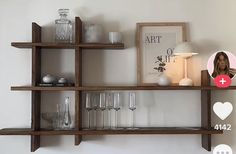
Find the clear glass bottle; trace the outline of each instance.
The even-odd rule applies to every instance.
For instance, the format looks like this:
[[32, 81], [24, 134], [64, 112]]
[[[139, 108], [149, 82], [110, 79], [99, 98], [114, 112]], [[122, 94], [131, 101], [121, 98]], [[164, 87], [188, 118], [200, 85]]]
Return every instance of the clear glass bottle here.
[[68, 12], [69, 14], [69, 9], [59, 9], [58, 12], [60, 16], [60, 19], [55, 20], [55, 30], [56, 28], [55, 37], [55, 41], [58, 42], [67, 43], [71, 43], [72, 41], [72, 22], [68, 19], [67, 18]]
[[70, 101], [69, 97], [66, 97], [65, 102], [65, 109], [63, 119], [63, 129], [71, 129], [72, 121], [71, 122], [71, 117], [69, 109], [70, 105]]

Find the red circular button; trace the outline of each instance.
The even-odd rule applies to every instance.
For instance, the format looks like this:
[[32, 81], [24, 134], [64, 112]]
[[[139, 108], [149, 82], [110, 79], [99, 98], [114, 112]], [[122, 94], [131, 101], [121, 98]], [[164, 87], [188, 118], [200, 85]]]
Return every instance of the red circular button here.
[[215, 77], [214, 80], [215, 85], [220, 88], [225, 88], [231, 85], [231, 78], [227, 75], [219, 75]]

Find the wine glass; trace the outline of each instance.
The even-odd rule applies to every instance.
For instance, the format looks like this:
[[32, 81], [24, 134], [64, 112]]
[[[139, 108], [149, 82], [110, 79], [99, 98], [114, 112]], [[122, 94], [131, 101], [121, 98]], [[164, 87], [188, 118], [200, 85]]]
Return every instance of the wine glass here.
[[119, 128], [118, 127], [118, 117], [117, 119], [118, 111], [119, 111], [121, 107], [120, 106], [120, 93], [116, 92], [115, 94], [114, 92], [114, 103], [113, 108], [115, 111], [115, 129]]
[[104, 130], [104, 111], [106, 108], [106, 102], [105, 101], [106, 97], [105, 93], [100, 93], [99, 104], [99, 108], [102, 112], [102, 127]]
[[88, 129], [92, 128], [91, 127], [91, 126], [90, 123], [91, 125], [90, 118], [90, 111], [93, 109], [92, 104], [91, 97], [91, 93], [86, 93], [86, 108], [88, 115]]
[[136, 108], [136, 97], [135, 92], [130, 92], [129, 95], [129, 108], [132, 112], [132, 127], [130, 128], [134, 129], [134, 112]]
[[105, 98], [106, 103], [106, 107], [108, 110], [109, 125], [110, 129], [111, 127], [111, 109], [113, 109], [114, 100], [113, 99], [113, 93], [109, 92], [107, 93], [106, 94], [106, 100]]

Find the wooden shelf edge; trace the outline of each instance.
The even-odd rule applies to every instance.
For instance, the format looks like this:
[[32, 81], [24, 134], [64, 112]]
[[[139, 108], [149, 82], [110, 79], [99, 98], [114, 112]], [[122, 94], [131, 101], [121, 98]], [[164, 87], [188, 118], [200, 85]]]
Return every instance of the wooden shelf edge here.
[[175, 134], [187, 134], [191, 135], [196, 134], [223, 134], [223, 131], [213, 130], [215, 129], [208, 130], [198, 127], [159, 127], [153, 128], [155, 127], [150, 128], [146, 128], [142, 127], [144, 128], [138, 128], [133, 130], [131, 129], [121, 129], [123, 128], [116, 130], [81, 130], [81, 135], [118, 135], [123, 134], [123, 135], [127, 134], [133, 135], [158, 134], [164, 134], [168, 135]]
[[11, 46], [18, 48], [32, 48], [32, 43], [28, 42], [13, 42], [12, 41]]
[[84, 91], [91, 91], [108, 90], [236, 90], [236, 86], [231, 86], [227, 88], [219, 88], [215, 86], [178, 86], [172, 85], [174, 86], [85, 86], [79, 87], [79, 90]]
[[125, 128], [117, 130], [68, 130], [46, 130], [34, 131], [28, 128], [23, 129], [25, 128], [16, 129], [18, 128], [13, 129], [11, 128], [1, 129], [0, 131], [0, 135], [43, 135], [47, 136], [60, 135], [114, 135], [125, 134], [130, 135], [155, 134], [190, 134], [188, 135], [195, 134], [223, 134], [223, 131], [213, 129], [209, 130], [199, 127], [155, 127], [149, 128], [141, 127], [143, 128], [133, 129], [135, 130]]
[[231, 86], [227, 88], [218, 88], [214, 86], [91, 86], [73, 87], [56, 87], [30, 86], [13, 86], [12, 85], [11, 90], [16, 91], [39, 91], [100, 91], [119, 90], [236, 90], [236, 86]]
[[48, 42], [42, 43], [44, 42], [40, 43], [24, 42], [13, 42], [12, 41], [11, 46], [19, 48], [31, 48], [35, 46], [43, 48], [55, 49], [59, 48], [60, 49], [74, 49], [80, 47], [80, 48], [89, 49], [124, 49], [124, 44], [122, 43], [113, 44], [109, 43], [82, 43], [78, 44], [72, 43], [52, 43]]
[[31, 133], [33, 130], [29, 128], [5, 128], [0, 130], [0, 135], [31, 135]]
[[124, 44], [122, 43], [113, 44], [109, 43], [83, 43], [79, 44], [79, 48], [80, 47], [84, 49], [124, 49]]
[[74, 87], [48, 87], [44, 86], [46, 87], [40, 86], [42, 87], [38, 86], [12, 86], [11, 89], [13, 91], [74, 91], [78, 88]]

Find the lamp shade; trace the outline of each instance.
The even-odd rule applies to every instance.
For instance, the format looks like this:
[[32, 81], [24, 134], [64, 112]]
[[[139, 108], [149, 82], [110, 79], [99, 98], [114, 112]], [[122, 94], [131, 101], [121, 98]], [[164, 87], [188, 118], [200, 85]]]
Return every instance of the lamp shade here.
[[175, 47], [174, 51], [174, 55], [183, 57], [184, 58], [188, 58], [199, 53], [194, 52], [194, 49], [193, 45], [189, 42], [183, 42], [179, 44]]

